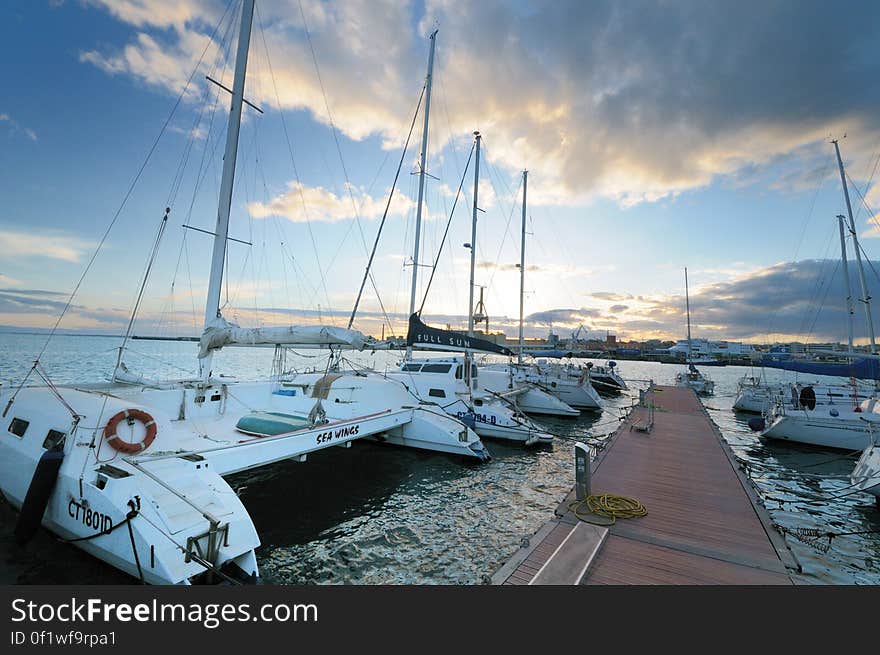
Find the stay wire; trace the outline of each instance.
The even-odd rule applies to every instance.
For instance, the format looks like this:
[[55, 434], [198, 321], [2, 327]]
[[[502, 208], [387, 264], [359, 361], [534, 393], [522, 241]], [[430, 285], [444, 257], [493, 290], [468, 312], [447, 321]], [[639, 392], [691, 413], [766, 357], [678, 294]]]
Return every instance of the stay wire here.
[[[401, 170], [405, 159], [421, 105], [426, 89], [426, 83], [422, 88], [412, 120], [410, 128], [402, 150], [399, 162], [388, 197], [386, 204], [369, 257], [365, 271], [352, 311], [348, 324], [350, 330], [355, 319], [366, 281], [371, 274], [371, 268], [374, 258], [396, 188]], [[393, 337], [394, 335], [393, 328], [383, 305], [382, 310]]]
[[[10, 397], [2, 415], [5, 417], [9, 409], [14, 402], [18, 394], [31, 375], [53, 339], [63, 319], [69, 310], [81, 286], [112, 231], [143, 173], [171, 122], [188, 90], [201, 63], [210, 46], [213, 42], [213, 38], [220, 26], [219, 21], [209, 40], [169, 113], [125, 193], [108, 226], [103, 233], [83, 272], [78, 280], [65, 305], [49, 333], [31, 368], [26, 374], [14, 393]], [[226, 11], [223, 16], [225, 19]]]
[[440, 245], [437, 252], [419, 309], [418, 314], [421, 315], [436, 272], [440, 257], [447, 238], [453, 216], [462, 191], [463, 186], [475, 148], [475, 142], [471, 148], [452, 207], [447, 222]]

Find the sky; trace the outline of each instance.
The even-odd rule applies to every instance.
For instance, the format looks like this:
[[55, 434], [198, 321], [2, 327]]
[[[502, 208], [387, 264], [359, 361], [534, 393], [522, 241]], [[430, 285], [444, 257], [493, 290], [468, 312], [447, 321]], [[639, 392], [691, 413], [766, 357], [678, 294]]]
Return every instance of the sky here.
[[[837, 217], [847, 212], [831, 138], [839, 140], [865, 263], [867, 293], [880, 288], [880, 192], [874, 184], [880, 156], [880, 5], [873, 2], [775, 2], [440, 0], [257, 0], [245, 90], [250, 106], [243, 113], [229, 237], [221, 313], [242, 326], [325, 323], [346, 327], [382, 217], [388, 211], [353, 327], [371, 335], [403, 333], [409, 308], [428, 35], [438, 29], [429, 122], [426, 188], [416, 295], [426, 322], [462, 328], [467, 321], [474, 164], [465, 169], [477, 129], [482, 134], [474, 284], [484, 290], [490, 329], [515, 334], [518, 319], [522, 173], [527, 168], [525, 308], [527, 336], [569, 335], [582, 324], [592, 337], [612, 333], [623, 339], [681, 339], [686, 335], [684, 270], [687, 266], [694, 337], [749, 341], [846, 341], [846, 305]], [[50, 329], [69, 302], [60, 329], [119, 335], [128, 324], [166, 208], [171, 208], [137, 313], [135, 335], [198, 335], [202, 328], [213, 237], [183, 225], [214, 232], [229, 98], [208, 76], [231, 88], [240, 0], [11, 0], [0, 5], [0, 197], [0, 327], [19, 329]], [[851, 237], [847, 241], [852, 295], [862, 297]], [[855, 302], [855, 339], [867, 339], [863, 303]]]

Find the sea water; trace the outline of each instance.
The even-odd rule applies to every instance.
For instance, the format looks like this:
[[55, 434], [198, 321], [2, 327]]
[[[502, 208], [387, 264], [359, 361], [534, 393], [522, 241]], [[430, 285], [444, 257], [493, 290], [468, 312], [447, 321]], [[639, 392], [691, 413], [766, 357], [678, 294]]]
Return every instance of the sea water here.
[[[573, 485], [573, 443], [578, 440], [603, 441], [613, 431], [647, 380], [670, 385], [682, 366], [622, 360], [617, 371], [630, 382], [631, 392], [607, 400], [602, 414], [584, 414], [578, 419], [535, 419], [556, 436], [553, 445], [528, 448], [485, 439], [494, 459], [483, 465], [438, 453], [357, 441], [349, 449], [333, 448], [310, 454], [306, 463], [285, 462], [229, 477], [254, 521], [262, 543], [256, 554], [264, 581], [279, 584], [355, 583], [477, 584], [493, 573], [520, 544], [552, 516], [553, 510]], [[880, 534], [880, 514], [871, 495], [852, 492], [848, 478], [855, 459], [833, 451], [762, 441], [747, 428], [748, 417], [731, 411], [738, 381], [750, 369], [733, 366], [703, 369], [716, 383], [716, 394], [702, 401], [758, 487], [773, 521], [792, 531], [802, 528], [831, 532], [867, 532], [838, 538], [813, 544], [787, 538], [804, 569], [804, 582], [880, 584]], [[12, 536], [16, 514], [6, 503], [0, 502], [0, 584], [126, 583], [129, 577], [41, 531], [24, 549], [15, 546]], [[119, 337], [55, 336], [41, 359], [41, 366], [56, 384], [106, 381], [115, 366]], [[154, 378], [186, 378], [197, 374], [197, 344], [190, 342], [132, 340], [124, 358], [130, 369]], [[19, 383], [45, 342], [45, 335], [0, 334], [0, 382]], [[216, 355], [214, 370], [243, 379], [266, 377], [271, 370], [273, 349], [227, 347]], [[380, 370], [393, 369], [400, 353], [347, 354], [352, 361]], [[287, 364], [304, 369], [325, 366], [326, 357], [305, 349], [288, 356]], [[769, 381], [792, 379], [790, 372], [767, 371]]]

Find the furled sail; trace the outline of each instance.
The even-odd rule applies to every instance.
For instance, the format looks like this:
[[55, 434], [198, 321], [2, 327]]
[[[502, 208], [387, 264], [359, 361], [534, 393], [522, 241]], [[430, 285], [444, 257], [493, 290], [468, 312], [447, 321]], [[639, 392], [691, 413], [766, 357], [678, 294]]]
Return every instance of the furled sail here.
[[765, 367], [821, 375], [844, 377], [850, 377], [868, 380], [880, 380], [880, 361], [873, 359], [863, 359], [850, 363], [828, 363], [791, 360], [779, 361], [769, 358], [763, 358], [761, 364]]
[[289, 326], [254, 328], [242, 328], [235, 324], [225, 320], [222, 316], [218, 316], [204, 331], [200, 339], [199, 359], [206, 357], [210, 351], [217, 350], [227, 345], [237, 344], [242, 345], [273, 344], [293, 344], [301, 346], [340, 346], [351, 349], [362, 350], [366, 344], [366, 337], [358, 331], [328, 326]]
[[460, 352], [465, 351], [478, 351], [511, 356], [515, 354], [507, 348], [484, 339], [479, 339], [456, 332], [429, 327], [420, 320], [418, 314], [414, 313], [410, 316], [407, 338], [407, 345], [418, 348]]

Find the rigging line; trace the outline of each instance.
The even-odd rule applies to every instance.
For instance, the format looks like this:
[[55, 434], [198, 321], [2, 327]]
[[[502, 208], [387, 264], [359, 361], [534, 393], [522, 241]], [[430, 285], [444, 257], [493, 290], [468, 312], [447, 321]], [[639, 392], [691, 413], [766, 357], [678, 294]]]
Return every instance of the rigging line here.
[[[880, 223], [877, 222], [877, 218], [875, 213], [867, 203], [865, 198], [859, 190], [857, 186], [850, 176], [848, 172], [846, 172], [846, 176], [853, 188], [856, 192], [865, 208], [869, 211], [869, 219], [873, 221], [880, 230]], [[867, 191], [867, 185], [866, 187], [866, 193]]]
[[303, 185], [299, 175], [295, 160], [292, 144], [286, 124], [275, 77], [263, 28], [259, 5], [256, 5], [257, 20], [266, 55], [268, 69], [272, 80], [273, 88], [285, 138], [288, 148], [300, 198], [303, 206], [303, 212], [318, 268], [318, 275], [329, 309], [330, 305], [329, 294], [326, 287], [324, 272], [320, 259], [303, 190]]
[[[507, 237], [509, 233], [509, 229], [513, 214], [517, 206], [515, 202], [511, 206], [511, 210], [509, 214], [505, 228], [495, 261], [495, 265], [492, 271], [487, 287], [491, 288], [496, 273], [498, 269], [498, 263], [500, 260], [503, 248]], [[516, 193], [518, 194], [522, 183], [522, 179], [521, 177]]]
[[817, 308], [812, 322], [806, 336], [810, 338], [813, 334], [814, 328], [822, 309], [827, 299], [828, 294], [832, 286], [833, 279], [835, 277], [840, 266], [839, 260], [836, 264], [834, 269], [828, 279], [828, 285], [827, 285], [821, 302]]
[[865, 257], [865, 258], [876, 278], [880, 281], [880, 277], [870, 258], [862, 246], [861, 242], [859, 242], [859, 249]]
[[[825, 252], [822, 257], [820, 267], [815, 279], [808, 306], [800, 324], [799, 333], [804, 335], [809, 317], [809, 315], [815, 306], [818, 312], [821, 308], [821, 304], [817, 305], [818, 299], [826, 280], [826, 273], [829, 262], [829, 252], [835, 241], [835, 229], [833, 224]], [[838, 264], [840, 260], [835, 260]]]
[[58, 318], [54, 324], [32, 367], [25, 376], [16, 391], [11, 395], [3, 416], [14, 401], [18, 393], [36, 367], [55, 335], [64, 317], [69, 310], [81, 286], [128, 201], [171, 121], [190, 86], [195, 75], [209, 47], [213, 42], [213, 37], [219, 27], [218, 23], [211, 38], [202, 53], [174, 104], [170, 112], [126, 192], [110, 223], [104, 232], [95, 250], [91, 256], [82, 274], [76, 284]]
[[[793, 256], [792, 261], [796, 261], [805, 236], [807, 231], [807, 227], [810, 221], [818, 198], [825, 181], [828, 168], [832, 160], [830, 153], [825, 160], [825, 164], [818, 178], [818, 183], [810, 204], [806, 219], [803, 224], [800, 236]], [[767, 331], [765, 336], [768, 341], [773, 330], [780, 311], [782, 307], [782, 303], [775, 303], [774, 309], [767, 324]]]
[[133, 327], [150, 275], [153, 265], [158, 254], [159, 247], [167, 225], [170, 209], [167, 209], [161, 220], [157, 235], [151, 250], [146, 269], [143, 276], [143, 280], [131, 313], [122, 344], [119, 349], [116, 366], [117, 370], [122, 362], [122, 358], [127, 344], [131, 336]]
[[[870, 187], [877, 169], [878, 165], [880, 162], [880, 154], [879, 152], [876, 159], [870, 176], [867, 181], [865, 185], [865, 193], [867, 193]], [[861, 207], [859, 207], [856, 213], [855, 218], [856, 220], [860, 217]], [[853, 184], [858, 194], [858, 189], [853, 182]], [[859, 194], [862, 198], [864, 204], [864, 198], [860, 192]], [[868, 210], [870, 214], [871, 210], [865, 205]], [[869, 218], [874, 216], [872, 213]], [[849, 177], [848, 172], [846, 177]]]
[[[311, 37], [301, 0], [298, 3], [305, 33], [314, 64], [330, 126], [337, 152], [346, 182], [346, 187], [354, 212], [355, 223], [358, 229], [364, 251], [367, 252], [367, 244], [360, 218], [360, 213], [353, 192], [353, 186], [350, 180], [342, 153], [337, 131], [328, 102], [316, 54]], [[384, 314], [384, 306], [374, 277], [370, 271], [369, 278], [372, 286]]]
[[[367, 279], [370, 275], [371, 268], [382, 232], [397, 185], [399, 177], [406, 155], [427, 85], [426, 83], [422, 88], [407, 137], [404, 144], [399, 162], [385, 207], [369, 257], [363, 278], [352, 311], [348, 324], [348, 329], [352, 327]], [[379, 297], [380, 304], [387, 323], [392, 331], [394, 337], [393, 329]]]
[[475, 148], [475, 142], [471, 148], [452, 207], [435, 259], [425, 290], [422, 302], [419, 308], [418, 314], [421, 315], [430, 290], [443, 248], [445, 244], [453, 216], [462, 191], [463, 186]]

